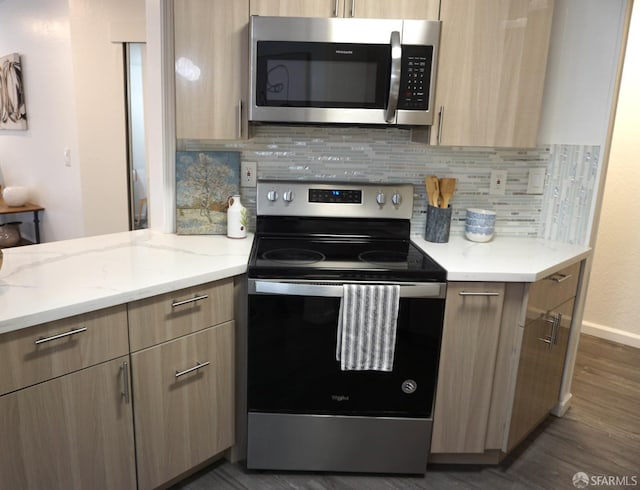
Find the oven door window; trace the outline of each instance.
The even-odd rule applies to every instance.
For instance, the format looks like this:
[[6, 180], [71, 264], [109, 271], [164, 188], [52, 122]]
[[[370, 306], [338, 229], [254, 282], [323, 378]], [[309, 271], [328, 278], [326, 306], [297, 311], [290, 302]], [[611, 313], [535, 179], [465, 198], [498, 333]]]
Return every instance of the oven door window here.
[[351, 108], [382, 109], [386, 107], [388, 95], [390, 75], [390, 45], [339, 44], [330, 43], [261, 41], [257, 43], [256, 106], [274, 106], [333, 108]]
[[[400, 304], [393, 372], [367, 371], [342, 371], [336, 357], [336, 335], [340, 298], [276, 295], [249, 295], [248, 365], [248, 406], [250, 411], [282, 413], [369, 415], [396, 417], [430, 417], [433, 404], [441, 339], [444, 304], [444, 300], [432, 299], [402, 298]], [[407, 381], [415, 383], [415, 391], [407, 393]]]

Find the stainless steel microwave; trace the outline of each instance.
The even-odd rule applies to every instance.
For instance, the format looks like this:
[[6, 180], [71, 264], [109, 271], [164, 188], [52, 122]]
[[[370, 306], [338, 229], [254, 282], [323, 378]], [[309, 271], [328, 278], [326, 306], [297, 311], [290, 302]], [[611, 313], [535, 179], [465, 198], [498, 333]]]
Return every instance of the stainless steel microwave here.
[[250, 91], [249, 120], [259, 122], [425, 125], [432, 125], [434, 110], [434, 89], [440, 29], [440, 21], [384, 19], [272, 17], [252, 16], [250, 23]]

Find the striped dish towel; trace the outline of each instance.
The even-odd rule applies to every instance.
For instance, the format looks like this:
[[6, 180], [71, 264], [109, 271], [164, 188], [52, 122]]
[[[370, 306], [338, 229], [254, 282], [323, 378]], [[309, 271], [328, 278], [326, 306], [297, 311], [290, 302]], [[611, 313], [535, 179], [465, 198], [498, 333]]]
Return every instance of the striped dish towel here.
[[373, 285], [345, 284], [340, 308], [337, 333], [336, 360], [340, 361], [341, 370], [367, 370], [392, 371], [393, 365], [400, 291], [400, 285]]

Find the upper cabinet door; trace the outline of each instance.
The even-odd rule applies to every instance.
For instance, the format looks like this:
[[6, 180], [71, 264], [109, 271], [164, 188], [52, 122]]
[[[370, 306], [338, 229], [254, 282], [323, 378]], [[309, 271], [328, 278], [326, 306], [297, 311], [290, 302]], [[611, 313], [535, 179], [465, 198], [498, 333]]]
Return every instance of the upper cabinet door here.
[[440, 17], [442, 22], [436, 89], [436, 114], [441, 112], [441, 118], [435, 122], [431, 136], [432, 144], [471, 146], [530, 147], [536, 144], [543, 91], [554, 0], [487, 0], [480, 2], [470, 2], [466, 0], [442, 0]]
[[243, 113], [243, 101], [246, 92], [244, 83], [247, 79], [248, 49], [247, 45], [249, 0], [174, 0], [176, 80], [176, 131], [178, 139], [237, 139], [246, 137], [246, 117]]
[[344, 17], [377, 18], [424, 19], [437, 20], [439, 11], [439, 0], [307, 0], [251, 0], [251, 15], [278, 16], [318, 17]]
[[344, 9], [344, 0], [251, 0], [251, 5], [250, 9], [251, 15], [274, 16], [311, 17], [341, 17]]
[[440, 0], [345, 0], [344, 13], [344, 17], [375, 18], [419, 19], [438, 20]]

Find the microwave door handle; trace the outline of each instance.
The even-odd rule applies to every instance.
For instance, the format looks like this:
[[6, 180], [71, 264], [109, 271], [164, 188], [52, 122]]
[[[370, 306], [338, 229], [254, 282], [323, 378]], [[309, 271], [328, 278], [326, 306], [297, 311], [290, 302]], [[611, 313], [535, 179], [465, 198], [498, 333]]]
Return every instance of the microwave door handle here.
[[400, 33], [397, 31], [393, 31], [390, 38], [391, 52], [391, 72], [388, 104], [385, 113], [385, 121], [392, 124], [395, 120], [399, 96], [401, 69], [402, 49], [400, 39]]

